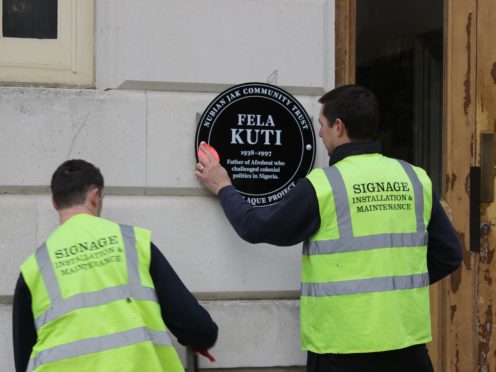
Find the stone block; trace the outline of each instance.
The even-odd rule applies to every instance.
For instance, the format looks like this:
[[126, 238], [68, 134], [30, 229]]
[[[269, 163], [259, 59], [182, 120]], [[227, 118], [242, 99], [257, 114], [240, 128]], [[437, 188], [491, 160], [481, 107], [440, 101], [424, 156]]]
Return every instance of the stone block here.
[[152, 188], [184, 188], [201, 187], [194, 175], [194, 167], [196, 163], [195, 154], [195, 140], [197, 124], [197, 114], [203, 112], [215, 95], [202, 93], [148, 92], [147, 97], [148, 106], [147, 157], [147, 187]]
[[[200, 91], [216, 90], [216, 86], [231, 85], [249, 81], [262, 81], [284, 86], [290, 86], [322, 92], [334, 84], [333, 73], [334, 69], [333, 50], [334, 39], [333, 2], [328, 0], [308, 0], [304, 2], [296, 0], [262, 1], [218, 0], [199, 2], [186, 2], [179, 0], [137, 2], [130, 0], [97, 2], [97, 25], [96, 84], [99, 89], [122, 87], [140, 89], [154, 89]], [[160, 21], [156, 20], [160, 13]]]
[[214, 363], [210, 363], [206, 358], [200, 358], [200, 367], [205, 368], [273, 367], [292, 366], [303, 366], [306, 362], [306, 353], [301, 351], [299, 329], [299, 301], [214, 301], [203, 303], [219, 327], [219, 337], [217, 343], [210, 351], [218, 360]]
[[37, 212], [37, 198], [33, 196], [9, 195], [0, 195], [0, 295], [12, 295], [14, 291], [16, 282], [19, 274], [19, 266], [36, 248], [38, 243], [36, 239], [38, 215]]
[[145, 94], [141, 92], [114, 91], [102, 92], [87, 90], [32, 88], [5, 88], [0, 88], [0, 114], [2, 126], [2, 135], [0, 139], [0, 168], [2, 172], [0, 186], [49, 186], [52, 173], [63, 161], [73, 158], [82, 158], [95, 164], [101, 169], [109, 186], [144, 188], [146, 167], [146, 108]]
[[212, 197], [146, 196], [138, 197], [106, 196], [102, 216], [124, 223], [142, 226], [152, 230], [152, 240], [161, 250], [188, 287], [195, 292], [208, 292], [218, 293], [221, 298], [223, 292], [298, 292], [300, 287], [301, 246], [279, 247], [266, 244], [250, 244], [240, 239], [227, 221], [216, 199]]
[[[278, 296], [294, 296], [299, 289], [301, 246], [279, 247], [266, 244], [250, 244], [240, 239], [227, 221], [216, 199], [212, 197], [148, 196], [118, 196], [110, 195], [105, 197], [102, 216], [122, 223], [138, 225], [151, 229], [153, 242], [159, 247], [188, 287], [194, 292], [208, 293], [222, 299], [224, 291], [230, 297], [235, 293], [266, 293], [273, 292]], [[0, 273], [0, 294], [12, 294], [19, 272], [18, 266], [26, 258], [43, 242], [58, 225], [58, 215], [53, 209], [48, 195], [27, 196], [13, 195], [0, 196], [0, 211], [3, 218], [0, 251], [2, 266]]]

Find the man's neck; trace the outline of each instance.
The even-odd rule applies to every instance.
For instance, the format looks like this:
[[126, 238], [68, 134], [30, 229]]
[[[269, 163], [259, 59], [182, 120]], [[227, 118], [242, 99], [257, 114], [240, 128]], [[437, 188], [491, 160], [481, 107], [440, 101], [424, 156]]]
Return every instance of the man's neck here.
[[356, 141], [344, 144], [335, 148], [333, 152], [329, 154], [329, 165], [331, 166], [349, 156], [366, 154], [377, 153], [381, 153], [381, 149], [380, 142], [373, 140], [366, 140], [362, 141]]
[[59, 221], [61, 225], [69, 219], [74, 216], [80, 214], [87, 214], [95, 216], [95, 213], [94, 213], [84, 205], [79, 205], [71, 207], [63, 209], [62, 209], [58, 211], [59, 215]]

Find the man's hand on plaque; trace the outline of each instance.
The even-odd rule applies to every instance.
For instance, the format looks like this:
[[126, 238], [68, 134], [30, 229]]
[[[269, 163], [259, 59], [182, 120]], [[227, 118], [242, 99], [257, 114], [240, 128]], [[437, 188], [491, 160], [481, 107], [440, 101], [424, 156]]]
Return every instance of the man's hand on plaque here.
[[229, 176], [225, 168], [220, 165], [219, 161], [219, 157], [214, 148], [204, 142], [201, 142], [198, 151], [198, 162], [196, 166], [195, 176], [201, 181], [206, 188], [216, 195], [218, 194], [219, 190], [226, 186], [228, 186], [232, 184]]

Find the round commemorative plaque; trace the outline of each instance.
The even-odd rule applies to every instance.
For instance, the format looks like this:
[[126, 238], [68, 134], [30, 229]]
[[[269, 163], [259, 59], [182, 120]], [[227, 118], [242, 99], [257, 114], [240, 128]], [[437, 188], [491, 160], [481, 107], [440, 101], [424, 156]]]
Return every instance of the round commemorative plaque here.
[[197, 126], [195, 149], [197, 153], [199, 144], [204, 141], [216, 149], [220, 157], [220, 163], [227, 171], [235, 188], [254, 206], [261, 207], [276, 203], [295, 186], [297, 180], [306, 176], [312, 168], [315, 156], [315, 136], [310, 118], [299, 102], [287, 92], [277, 86], [261, 83], [246, 83], [231, 87], [217, 96], [208, 106], [203, 113]]

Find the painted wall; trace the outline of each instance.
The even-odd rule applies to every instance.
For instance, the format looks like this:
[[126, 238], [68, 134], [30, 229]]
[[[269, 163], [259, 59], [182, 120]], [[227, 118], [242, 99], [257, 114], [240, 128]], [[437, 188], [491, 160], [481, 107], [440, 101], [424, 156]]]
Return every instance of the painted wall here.
[[[154, 243], [161, 249], [185, 283], [199, 298], [220, 326], [219, 341], [211, 352], [218, 358], [215, 364], [202, 360], [201, 368], [252, 370], [261, 367], [272, 367], [276, 370], [300, 370], [305, 363], [305, 354], [300, 351], [298, 298], [301, 246], [283, 248], [264, 244], [252, 245], [242, 241], [228, 224], [216, 200], [194, 178], [194, 140], [197, 116], [224, 87], [248, 81], [268, 82], [289, 89], [313, 117], [317, 135], [318, 97], [334, 85], [334, 1], [286, 0], [243, 1], [239, 0], [166, 1], [96, 0], [96, 89], [0, 87], [0, 371], [13, 371], [11, 329], [12, 295], [18, 275], [18, 265], [57, 227], [57, 216], [50, 204], [49, 185], [51, 174], [60, 163], [69, 158], [84, 158], [100, 167], [107, 185], [103, 216], [123, 223], [140, 225], [152, 229]], [[326, 152], [318, 138], [316, 166], [327, 163]]]

